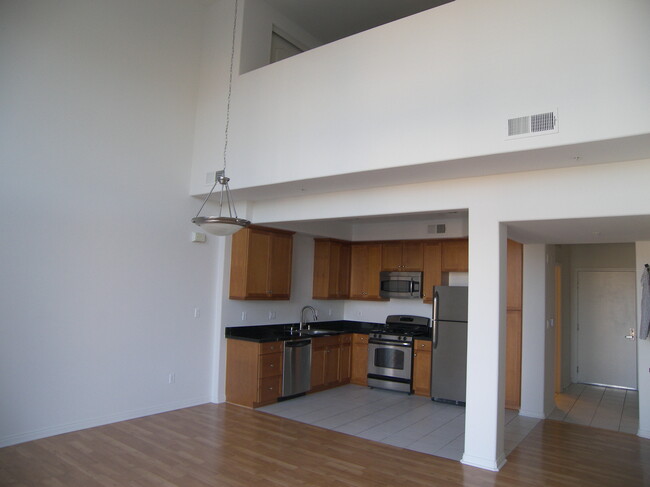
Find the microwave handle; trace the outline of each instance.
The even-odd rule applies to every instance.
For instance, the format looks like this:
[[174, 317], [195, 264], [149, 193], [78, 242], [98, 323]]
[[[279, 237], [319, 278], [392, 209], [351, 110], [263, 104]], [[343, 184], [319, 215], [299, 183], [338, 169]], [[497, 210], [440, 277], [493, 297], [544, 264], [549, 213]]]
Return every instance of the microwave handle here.
[[415, 284], [414, 279], [413, 281], [412, 277], [409, 283], [409, 292], [412, 297], [414, 293]]

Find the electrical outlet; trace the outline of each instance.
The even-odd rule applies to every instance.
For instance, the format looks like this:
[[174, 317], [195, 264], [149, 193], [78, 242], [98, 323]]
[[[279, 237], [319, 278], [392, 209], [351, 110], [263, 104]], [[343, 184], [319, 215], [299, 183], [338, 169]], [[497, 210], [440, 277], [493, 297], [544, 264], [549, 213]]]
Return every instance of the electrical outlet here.
[[200, 317], [200, 309], [197, 307], [195, 307], [194, 310], [194, 318], [196, 319]]
[[332, 316], [332, 310], [330, 307], [328, 310], [328, 316]]
[[174, 384], [176, 381], [175, 373], [169, 373], [168, 380], [169, 384]]
[[271, 320], [275, 320], [276, 318], [276, 312], [274, 311], [269, 311], [268, 316], [270, 321]]
[[362, 311], [357, 311], [357, 313], [356, 313], [358, 317], [362, 317], [363, 313]]
[[247, 317], [247, 315], [246, 311], [242, 311], [241, 315], [241, 319], [242, 321], [246, 321]]

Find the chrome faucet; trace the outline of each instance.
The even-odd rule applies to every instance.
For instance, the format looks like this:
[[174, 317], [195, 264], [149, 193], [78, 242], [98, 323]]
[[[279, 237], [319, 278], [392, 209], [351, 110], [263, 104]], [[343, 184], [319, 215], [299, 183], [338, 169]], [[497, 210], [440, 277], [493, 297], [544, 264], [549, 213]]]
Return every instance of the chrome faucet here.
[[310, 310], [312, 311], [312, 315], [313, 321], [317, 321], [318, 319], [318, 315], [316, 309], [311, 306], [304, 306], [301, 311], [300, 316], [299, 330], [304, 330], [304, 328], [307, 322], [306, 321], [304, 317], [304, 314], [305, 310]]

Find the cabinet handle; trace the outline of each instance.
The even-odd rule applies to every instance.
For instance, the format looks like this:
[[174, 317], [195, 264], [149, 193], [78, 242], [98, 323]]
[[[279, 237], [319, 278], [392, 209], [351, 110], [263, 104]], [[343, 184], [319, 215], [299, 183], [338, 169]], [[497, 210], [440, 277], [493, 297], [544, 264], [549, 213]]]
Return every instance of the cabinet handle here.
[[414, 357], [417, 357], [417, 353], [414, 353]]
[[274, 364], [270, 364], [270, 367], [273, 368], [274, 366]]

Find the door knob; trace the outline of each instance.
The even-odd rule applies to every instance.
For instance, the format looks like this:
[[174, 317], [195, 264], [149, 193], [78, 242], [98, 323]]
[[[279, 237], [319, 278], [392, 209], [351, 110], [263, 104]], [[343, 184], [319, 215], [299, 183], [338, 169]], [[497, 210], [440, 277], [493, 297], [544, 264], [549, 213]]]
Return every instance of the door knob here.
[[630, 334], [625, 336], [625, 338], [629, 340], [633, 340], [634, 341], [636, 337], [635, 336], [635, 330], [634, 328], [630, 328]]

